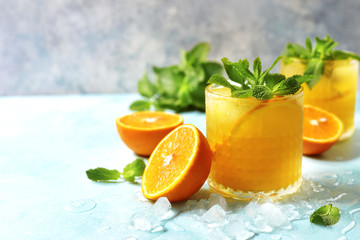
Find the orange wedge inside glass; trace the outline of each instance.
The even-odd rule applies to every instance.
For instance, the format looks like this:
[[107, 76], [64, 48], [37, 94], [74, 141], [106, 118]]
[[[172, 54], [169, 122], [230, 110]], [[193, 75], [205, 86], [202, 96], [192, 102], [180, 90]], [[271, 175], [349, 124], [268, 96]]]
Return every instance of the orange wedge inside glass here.
[[309, 105], [305, 105], [304, 108], [303, 136], [303, 154], [308, 155], [313, 155], [320, 154], [324, 152], [330, 148], [337, 142], [341, 135], [343, 130], [343, 124], [341, 120], [335, 115], [322, 109]]
[[149, 199], [156, 200], [161, 197], [167, 197], [171, 202], [184, 200], [188, 198], [200, 189], [206, 180], [210, 171], [212, 154], [209, 144], [203, 134], [194, 126], [189, 124], [185, 124], [180, 126], [174, 130], [163, 139], [152, 153], [146, 167], [141, 181], [142, 191], [145, 197]]
[[160, 141], [169, 133], [177, 127], [183, 123], [183, 117], [178, 114], [168, 113], [164, 112], [150, 111], [142, 111], [116, 118], [116, 122], [117, 130], [121, 138], [126, 145], [138, 155], [146, 156], [150, 156], [150, 155]]

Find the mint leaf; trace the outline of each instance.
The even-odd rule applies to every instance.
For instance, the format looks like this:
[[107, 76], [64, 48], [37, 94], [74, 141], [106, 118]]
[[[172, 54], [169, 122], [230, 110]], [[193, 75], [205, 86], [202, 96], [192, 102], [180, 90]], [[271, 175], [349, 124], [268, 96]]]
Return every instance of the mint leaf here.
[[207, 57], [208, 54], [210, 50], [210, 46], [208, 43], [205, 42], [199, 43], [192, 48], [191, 50], [184, 54], [187, 62], [187, 64], [192, 65], [199, 64], [202, 62], [206, 61]]
[[254, 60], [253, 64], [253, 68], [254, 76], [257, 80], [260, 76], [262, 68], [261, 61], [259, 57], [258, 57]]
[[218, 74], [214, 74], [208, 81], [208, 83], [211, 83], [223, 86], [232, 89], [230, 90], [235, 90], [235, 87], [231, 84], [230, 84], [226, 78]]
[[247, 98], [252, 96], [253, 94], [253, 90], [251, 89], [247, 89], [245, 90], [236, 90], [232, 91], [231, 95], [234, 97], [241, 98]]
[[207, 43], [198, 43], [190, 51], [180, 51], [180, 62], [176, 65], [164, 67], [158, 67], [154, 66], [152, 69], [154, 78], [151, 82], [147, 73], [139, 80], [138, 86], [138, 90], [141, 95], [146, 98], [145, 100], [137, 101], [130, 106], [132, 110], [137, 109], [135, 110], [143, 109], [147, 110], [153, 107], [157, 110], [161, 110], [170, 109], [179, 112], [195, 110], [205, 111], [205, 90], [208, 79], [215, 73], [222, 74], [223, 70], [222, 66], [218, 63], [214, 62], [208, 62], [206, 58], [210, 50], [210, 45]]
[[[201, 65], [204, 71], [205, 75], [205, 79], [209, 79], [212, 75], [218, 73], [216, 74], [221, 74], [223, 73], [223, 69], [222, 65], [216, 62], [202, 62]], [[206, 84], [205, 85], [206, 87]]]
[[140, 158], [135, 159], [132, 163], [126, 165], [122, 173], [116, 170], [111, 170], [104, 168], [100, 167], [95, 169], [90, 169], [86, 171], [87, 176], [90, 180], [95, 181], [101, 181], [118, 180], [122, 174], [123, 178], [128, 181], [133, 182], [135, 181], [135, 177], [140, 176], [142, 176], [144, 170], [146, 165], [145, 164], [144, 160]]
[[273, 97], [273, 93], [272, 93], [270, 88], [266, 86], [262, 85], [256, 85], [253, 90], [253, 97], [254, 97], [260, 100], [268, 100], [272, 98]]
[[115, 170], [111, 170], [104, 168], [99, 167], [101, 168], [91, 169], [87, 170], [86, 173], [88, 178], [93, 181], [102, 181], [115, 180], [119, 179], [121, 174], [119, 171]]
[[140, 176], [142, 176], [143, 173], [145, 168], [145, 163], [143, 159], [139, 158], [136, 159], [136, 160], [129, 164], [127, 164], [123, 170], [123, 175], [124, 179], [128, 181], [133, 182], [135, 181], [135, 177]]
[[141, 95], [145, 97], [149, 98], [154, 96], [156, 92], [156, 88], [150, 81], [148, 77], [148, 74], [147, 71], [139, 81], [138, 84], [138, 90]]
[[358, 61], [360, 61], [360, 56], [354, 53], [343, 51], [337, 50], [333, 50], [331, 54], [332, 54], [330, 59], [345, 59], [352, 58]]
[[313, 80], [316, 77], [313, 75], [295, 75], [293, 76], [300, 85], [304, 83], [306, 83]]
[[312, 75], [314, 76], [313, 80], [307, 82], [308, 87], [311, 89], [313, 88], [320, 79], [324, 71], [324, 65], [325, 65], [324, 61], [318, 58], [312, 58], [308, 63], [304, 72], [304, 75]]
[[340, 217], [340, 213], [338, 208], [337, 207], [333, 207], [332, 204], [328, 204], [330, 205], [325, 205], [316, 210], [311, 216], [309, 221], [316, 224], [330, 226], [335, 224], [339, 221]]
[[285, 76], [281, 74], [267, 74], [264, 78], [264, 82], [266, 86], [270, 88], [272, 90], [275, 85], [284, 80], [285, 80]]
[[306, 38], [305, 44], [306, 46], [307, 52], [310, 53], [312, 52], [312, 43], [310, 38]]
[[[278, 74], [273, 74], [269, 73], [279, 61], [282, 57], [277, 57], [271, 66], [262, 73], [262, 66], [260, 58], [255, 58], [253, 65], [253, 74], [249, 69], [249, 64], [246, 59], [242, 60], [241, 59], [237, 62], [231, 62], [226, 58], [222, 58], [223, 65], [230, 80], [228, 80], [224, 77], [218, 74], [214, 74], [207, 82], [230, 88], [232, 97], [245, 98], [253, 96], [255, 98], [261, 100], [270, 100], [274, 95], [281, 96], [293, 94], [299, 91], [302, 83], [313, 80], [313, 76], [295, 76], [286, 79], [284, 75]], [[239, 83], [240, 87], [236, 84], [234, 82]]]
[[338, 43], [333, 40], [330, 36], [326, 36], [323, 40], [318, 37], [315, 38], [316, 43], [313, 49], [313, 47], [310, 38], [306, 38], [305, 44], [306, 48], [303, 47], [297, 44], [288, 43], [282, 54], [286, 57], [283, 63], [287, 64], [291, 62], [291, 58], [298, 58], [303, 60], [307, 60], [306, 68], [304, 74], [308, 75], [312, 75], [315, 77], [306, 83], [310, 89], [315, 86], [320, 79], [324, 72], [324, 60], [330, 60], [345, 59], [352, 58], [360, 61], [360, 56], [354, 53], [344, 52], [346, 51], [333, 50]]
[[243, 62], [241, 62], [241, 60], [238, 62], [228, 62], [230, 61], [226, 58], [222, 58], [221, 60], [224, 66], [226, 72], [229, 78], [233, 81], [241, 84], [244, 85], [246, 79], [247, 73], [243, 71], [240, 70], [243, 68], [245, 63], [246, 66], [246, 62], [243, 64]]
[[177, 97], [178, 90], [185, 76], [185, 73], [177, 66], [172, 66], [168, 67], [163, 67], [161, 68], [157, 67], [153, 67], [153, 73], [154, 71], [156, 85], [159, 92], [161, 94], [173, 97]]
[[152, 103], [146, 100], [138, 100], [134, 102], [130, 105], [131, 106], [129, 108], [133, 111], [145, 111], [150, 110], [151, 104]]
[[276, 58], [272, 65], [261, 74], [258, 80], [260, 85], [262, 85], [264, 81], [265, 76], [269, 73], [271, 69], [273, 69], [276, 64], [281, 60], [282, 56], [280, 56]]
[[272, 90], [273, 94], [280, 96], [295, 94], [301, 87], [301, 86], [296, 79], [297, 78], [293, 76], [282, 81], [275, 85]]

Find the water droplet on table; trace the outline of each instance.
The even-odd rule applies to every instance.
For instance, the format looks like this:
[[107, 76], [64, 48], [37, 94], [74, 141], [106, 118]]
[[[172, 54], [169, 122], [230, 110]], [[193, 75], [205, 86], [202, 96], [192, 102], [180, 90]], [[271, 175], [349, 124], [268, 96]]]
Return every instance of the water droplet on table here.
[[316, 181], [324, 186], [329, 187], [338, 187], [341, 183], [341, 178], [338, 174], [329, 172], [325, 173], [323, 173], [319, 175], [315, 178]]
[[346, 234], [348, 232], [356, 226], [356, 222], [355, 221], [351, 221], [348, 225], [341, 230], [342, 235], [343, 234]]
[[64, 207], [67, 211], [77, 213], [87, 212], [93, 209], [97, 206], [97, 204], [94, 200], [88, 199], [82, 199], [78, 200], [75, 200], [71, 202]]

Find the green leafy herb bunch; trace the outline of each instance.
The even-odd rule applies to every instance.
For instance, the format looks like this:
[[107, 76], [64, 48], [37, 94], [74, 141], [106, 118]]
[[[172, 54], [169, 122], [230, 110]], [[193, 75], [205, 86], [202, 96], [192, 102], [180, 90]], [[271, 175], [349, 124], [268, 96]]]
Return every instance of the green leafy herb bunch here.
[[305, 60], [304, 63], [306, 66], [304, 74], [314, 75], [313, 79], [306, 84], [312, 89], [320, 79], [324, 72], [325, 61], [330, 60], [336, 60], [347, 59], [351, 58], [360, 61], [360, 56], [354, 53], [338, 50], [334, 50], [334, 47], [338, 45], [330, 36], [326, 36], [323, 40], [318, 37], [315, 37], [315, 44], [314, 48], [310, 38], [307, 38], [305, 42], [305, 47], [295, 43], [288, 43], [282, 54], [285, 58], [283, 63], [288, 64], [292, 62], [294, 58]]
[[221, 74], [223, 71], [222, 67], [219, 63], [208, 61], [207, 56], [210, 50], [210, 44], [203, 42], [196, 45], [189, 51], [181, 51], [181, 59], [180, 64], [166, 67], [153, 67], [154, 81], [150, 81], [148, 72], [145, 73], [138, 83], [138, 91], [145, 98], [134, 102], [130, 105], [130, 109], [134, 111], [141, 111], [153, 109], [160, 110], [170, 109], [179, 112], [191, 110], [195, 110], [205, 111], [205, 89], [208, 79], [215, 73]]
[[302, 83], [309, 81], [314, 77], [311, 75], [302, 75], [304, 76], [297, 75], [287, 78], [283, 75], [277, 73], [273, 74], [269, 71], [277, 64], [281, 57], [276, 58], [272, 65], [264, 71], [262, 71], [262, 66], [260, 58], [258, 56], [253, 63], [253, 73], [249, 68], [249, 63], [247, 59], [241, 60], [241, 59], [237, 62], [230, 62], [227, 58], [223, 58], [222, 61], [229, 80], [219, 74], [215, 74], [210, 78], [208, 82], [230, 88], [232, 97], [244, 98], [253, 97], [260, 100], [267, 100], [271, 99], [275, 96], [281, 96], [295, 94], [300, 90]]

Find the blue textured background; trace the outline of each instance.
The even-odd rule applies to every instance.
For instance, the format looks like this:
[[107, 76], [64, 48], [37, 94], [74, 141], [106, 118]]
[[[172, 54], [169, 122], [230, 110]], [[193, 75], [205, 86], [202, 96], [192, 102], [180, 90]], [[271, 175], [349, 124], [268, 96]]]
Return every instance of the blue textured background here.
[[36, 0], [0, 0], [0, 95], [82, 93], [110, 93], [135, 92], [138, 78], [152, 65], [166, 65], [178, 62], [178, 53], [180, 49], [188, 49], [199, 41], [208, 41], [212, 44], [211, 59], [219, 59], [225, 55], [233, 60], [246, 57], [251, 60], [257, 56], [262, 57], [265, 67], [278, 55], [288, 41], [303, 43], [307, 36], [324, 36], [328, 34], [340, 43], [338, 48], [360, 53], [360, 32], [359, 28], [360, 16], [360, 0], [347, 0], [343, 1], [331, 0], [318, 1], [302, 0], [285, 1], [277, 0], [272, 1], [230, 0], [223, 1], [209, 0], [187, 1], [147, 0], [54, 0], [50, 1]]

